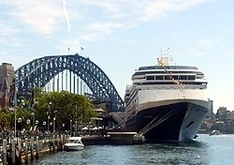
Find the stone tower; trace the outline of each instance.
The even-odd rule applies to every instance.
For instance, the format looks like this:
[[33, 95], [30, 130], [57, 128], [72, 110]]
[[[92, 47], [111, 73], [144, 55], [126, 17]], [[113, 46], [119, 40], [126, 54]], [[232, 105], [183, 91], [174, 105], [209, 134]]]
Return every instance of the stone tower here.
[[14, 66], [13, 68], [12, 64], [6, 63], [2, 63], [2, 65], [0, 65], [0, 109], [8, 107], [9, 101], [9, 88], [11, 83], [15, 77], [14, 70]]

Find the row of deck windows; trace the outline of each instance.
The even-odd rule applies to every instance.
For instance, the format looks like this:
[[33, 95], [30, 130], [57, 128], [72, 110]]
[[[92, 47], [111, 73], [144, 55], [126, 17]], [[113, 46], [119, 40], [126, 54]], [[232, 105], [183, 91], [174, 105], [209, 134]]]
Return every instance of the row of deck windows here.
[[168, 75], [164, 76], [147, 76], [146, 79], [149, 80], [171, 80], [172, 78], [176, 80], [195, 80], [195, 75], [173, 75], [169, 76], [171, 75]]

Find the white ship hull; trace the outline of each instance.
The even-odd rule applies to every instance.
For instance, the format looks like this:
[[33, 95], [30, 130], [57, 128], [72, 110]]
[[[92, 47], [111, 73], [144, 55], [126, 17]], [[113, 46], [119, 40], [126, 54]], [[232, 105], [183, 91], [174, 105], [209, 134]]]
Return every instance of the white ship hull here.
[[[189, 89], [182, 91], [175, 89], [167, 89], [163, 90], [153, 89], [147, 90], [139, 90], [136, 95], [135, 99], [136, 99], [135, 103], [128, 107], [128, 114], [134, 114], [126, 123], [127, 130], [131, 131], [135, 131], [139, 132], [146, 129], [145, 134], [146, 140], [151, 141], [166, 141], [183, 142], [190, 141], [194, 138], [204, 119], [207, 113], [210, 108], [210, 103], [205, 94], [205, 90], [195, 89]], [[148, 130], [147, 132], [146, 125], [155, 119], [155, 120]]]

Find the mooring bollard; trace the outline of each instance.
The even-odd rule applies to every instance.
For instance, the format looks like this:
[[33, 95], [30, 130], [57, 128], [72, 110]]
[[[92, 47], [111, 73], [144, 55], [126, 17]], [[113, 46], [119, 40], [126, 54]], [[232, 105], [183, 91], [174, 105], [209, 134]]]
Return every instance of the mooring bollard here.
[[15, 147], [15, 137], [12, 141], [11, 156], [12, 154], [12, 164], [15, 165], [16, 161], [15, 160], [15, 152], [16, 154], [15, 150], [16, 152]]
[[38, 155], [39, 147], [39, 137], [37, 135], [36, 140], [36, 161], [38, 159]]
[[55, 151], [55, 135], [52, 136], [53, 140], [52, 142], [53, 144], [53, 154]]
[[65, 135], [61, 135], [61, 150], [65, 149], [62, 147], [64, 147], [65, 139]]
[[31, 151], [30, 149], [31, 153], [31, 161], [33, 161], [34, 157], [34, 137], [31, 137]]
[[21, 163], [21, 156], [22, 146], [22, 142], [20, 137], [18, 140], [18, 152], [19, 160]]
[[8, 164], [12, 164], [12, 150], [11, 152], [12, 148], [12, 138], [9, 138], [9, 149], [7, 146], [7, 162]]
[[62, 145], [63, 147], [63, 141], [62, 143], [63, 137], [63, 135], [60, 135], [60, 142], [59, 143], [60, 147], [60, 151], [64, 150], [63, 149]]
[[58, 134], [56, 140], [57, 152], [59, 152], [60, 148], [60, 139], [59, 141], [60, 137]]
[[25, 138], [25, 164], [28, 164], [28, 138]]
[[7, 163], [7, 141], [5, 138], [3, 141], [3, 165], [6, 165]]

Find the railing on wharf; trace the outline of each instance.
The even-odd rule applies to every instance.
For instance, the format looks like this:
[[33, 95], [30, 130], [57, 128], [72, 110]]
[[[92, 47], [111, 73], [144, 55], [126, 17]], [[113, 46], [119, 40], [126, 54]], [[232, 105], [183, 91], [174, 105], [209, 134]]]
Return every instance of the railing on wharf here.
[[4, 139], [1, 146], [0, 147], [0, 164], [2, 163], [3, 165], [10, 164], [27, 164], [30, 162], [39, 158], [39, 155], [42, 155], [47, 153], [51, 154], [63, 150], [63, 146], [68, 135], [64, 135], [64, 134], [60, 135], [50, 134], [52, 135], [38, 136], [30, 136], [32, 137], [26, 136], [28, 137], [22, 136], [24, 137], [9, 138], [8, 140]]

